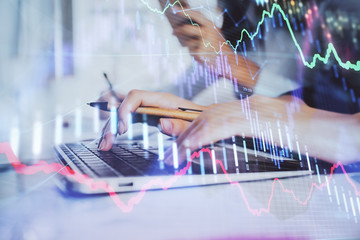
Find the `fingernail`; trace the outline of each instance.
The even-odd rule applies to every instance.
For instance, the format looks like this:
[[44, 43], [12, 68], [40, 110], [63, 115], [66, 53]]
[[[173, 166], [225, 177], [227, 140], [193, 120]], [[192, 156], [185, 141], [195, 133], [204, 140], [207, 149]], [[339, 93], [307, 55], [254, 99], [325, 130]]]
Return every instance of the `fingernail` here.
[[166, 132], [171, 132], [172, 130], [172, 124], [170, 120], [165, 119], [161, 119], [160, 121], [161, 127], [162, 130]]

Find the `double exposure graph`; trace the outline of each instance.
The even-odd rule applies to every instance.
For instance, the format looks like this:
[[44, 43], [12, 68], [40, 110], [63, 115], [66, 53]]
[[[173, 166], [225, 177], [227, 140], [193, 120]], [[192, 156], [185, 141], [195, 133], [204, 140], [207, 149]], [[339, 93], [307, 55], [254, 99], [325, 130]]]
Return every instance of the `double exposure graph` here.
[[[58, 163], [49, 164], [44, 161], [40, 161], [33, 165], [28, 166], [21, 163], [12, 151], [11, 146], [7, 143], [0, 143], [0, 154], [5, 154], [17, 174], [31, 175], [43, 172], [47, 174], [54, 173], [65, 175], [70, 175], [75, 180], [82, 184], [87, 185], [91, 190], [103, 189], [107, 191], [109, 195], [120, 210], [124, 212], [131, 212], [135, 205], [139, 204], [143, 199], [147, 190], [154, 186], [159, 186], [164, 190], [170, 188], [174, 182], [188, 171], [191, 165], [191, 161], [183, 169], [179, 170], [171, 180], [164, 181], [160, 178], [150, 181], [143, 185], [138, 194], [127, 202], [122, 201], [120, 197], [114, 191], [112, 187], [105, 182], [92, 179], [85, 175], [84, 175]], [[343, 165], [340, 162], [333, 165], [327, 181], [321, 184], [312, 183], [306, 198], [304, 199], [299, 198], [292, 190], [285, 187], [278, 178], [273, 179], [271, 194], [268, 199], [268, 203], [265, 207], [257, 209], [252, 208], [246, 197], [246, 193], [239, 182], [233, 182], [225, 169], [222, 161], [216, 159], [216, 164], [220, 165], [223, 172], [225, 173], [229, 183], [235, 187], [234, 191], [240, 191], [242, 198], [245, 203], [247, 208], [250, 213], [256, 216], [260, 216], [265, 213], [269, 213], [271, 206], [271, 202], [274, 196], [274, 189], [277, 184], [281, 186], [282, 191], [290, 195], [298, 204], [305, 205], [309, 204], [310, 198], [314, 191], [329, 188], [330, 183], [334, 175], [334, 170], [338, 168], [342, 170], [349, 184], [353, 190], [357, 200], [358, 208], [359, 206], [359, 198], [360, 192], [354, 182], [350, 178], [346, 172]], [[191, 156], [191, 160], [199, 157], [200, 152], [206, 153], [210, 155], [212, 154], [209, 149], [203, 148], [198, 152], [194, 152]], [[352, 212], [356, 211], [353, 197], [351, 199]]]

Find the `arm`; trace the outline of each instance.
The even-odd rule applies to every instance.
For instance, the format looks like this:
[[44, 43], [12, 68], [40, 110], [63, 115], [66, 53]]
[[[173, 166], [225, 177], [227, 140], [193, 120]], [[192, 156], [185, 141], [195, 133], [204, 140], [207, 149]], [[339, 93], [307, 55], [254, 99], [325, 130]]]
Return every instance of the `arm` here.
[[[331, 162], [341, 161], [346, 163], [359, 160], [360, 146], [360, 139], [358, 135], [360, 128], [360, 114], [353, 115], [339, 114], [311, 108], [299, 99], [295, 97], [287, 96], [272, 98], [256, 95], [252, 96], [247, 99], [228, 103], [211, 105], [207, 107], [198, 105], [170, 94], [162, 93], [155, 93], [135, 90], [130, 93], [120, 107], [119, 112], [120, 118], [124, 119], [139, 106], [147, 106], [176, 108], [180, 106], [202, 109], [203, 111], [197, 119], [190, 123], [182, 120], [168, 119], [160, 119], [161, 131], [169, 135], [179, 136], [177, 140], [179, 159], [185, 160], [186, 149], [195, 150], [202, 146], [236, 135], [250, 137], [254, 136], [260, 138], [262, 132], [271, 131], [274, 143], [279, 146], [283, 145], [288, 147], [292, 146], [295, 152], [298, 141], [301, 153], [305, 153], [305, 144], [309, 155]], [[110, 149], [115, 138], [105, 126], [104, 132], [105, 136], [103, 150]], [[126, 120], [119, 124], [119, 134], [125, 133], [127, 129]], [[165, 161], [172, 165], [172, 153], [170, 148]], [[252, 125], [256, 124], [256, 130]]]
[[[223, 55], [227, 57], [231, 72], [232, 73], [222, 73], [221, 75], [227, 79], [236, 78], [238, 85], [253, 89], [256, 84], [258, 76], [254, 77], [256, 72], [259, 70], [259, 66], [240, 54], [237, 55], [237, 60], [233, 49], [228, 44], [224, 44], [225, 41], [221, 34], [221, 29], [217, 28], [211, 21], [198, 12], [193, 10], [184, 12], [183, 8], [188, 10], [189, 6], [186, 0], [179, 1], [182, 7], [181, 9], [180, 4], [176, 3], [173, 8], [176, 12], [175, 15], [171, 9], [168, 9], [165, 13], [173, 29], [173, 33], [179, 40], [181, 44], [189, 49], [190, 53], [197, 61], [211, 65], [215, 68], [216, 66], [216, 59], [221, 55], [215, 53], [220, 51], [220, 44], [223, 44], [221, 49]], [[164, 9], [168, 1], [165, 0], [160, 0], [161, 5]], [[189, 21], [189, 17], [193, 21], [194, 25]]]
[[[234, 102], [230, 103], [214, 105], [206, 110], [193, 122], [188, 127], [179, 137], [177, 141], [179, 152], [183, 152], [187, 148], [194, 150], [203, 145], [236, 135], [250, 137], [254, 136], [261, 139], [261, 132], [271, 131], [274, 143], [278, 146], [284, 145], [288, 147], [292, 146], [295, 152], [297, 152], [297, 141], [300, 147], [300, 152], [304, 155], [306, 150], [309, 155], [321, 159], [334, 163], [340, 161], [347, 163], [354, 161], [359, 160], [360, 146], [360, 139], [357, 133], [360, 133], [360, 114], [350, 115], [329, 112], [311, 108], [299, 99], [295, 97], [285, 96], [278, 98], [272, 98], [256, 95], [249, 98], [249, 108], [248, 113], [242, 111], [242, 105], [245, 105], [246, 100]], [[247, 119], [252, 119], [252, 124], [256, 124], [257, 132]], [[172, 159], [171, 153], [169, 153], [168, 163], [171, 163]]]
[[299, 119], [298, 135], [298, 141], [306, 144], [310, 155], [335, 163], [335, 162], [340, 161], [344, 163], [347, 163], [360, 160], [360, 138], [358, 134], [360, 131], [360, 115], [359, 113], [351, 115], [335, 113], [306, 107], [312, 110], [306, 119]]

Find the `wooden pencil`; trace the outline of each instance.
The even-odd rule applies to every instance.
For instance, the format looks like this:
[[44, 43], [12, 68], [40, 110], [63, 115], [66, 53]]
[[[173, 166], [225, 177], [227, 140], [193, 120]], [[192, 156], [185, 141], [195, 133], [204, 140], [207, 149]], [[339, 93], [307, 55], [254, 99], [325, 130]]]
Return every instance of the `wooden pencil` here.
[[[167, 118], [171, 118], [180, 119], [188, 121], [192, 121], [198, 117], [201, 112], [201, 110], [195, 110], [197, 109], [191, 110], [186, 110], [187, 109], [185, 108], [180, 108], [185, 110], [175, 109], [168, 109], [153, 107], [140, 107], [134, 112], [137, 114], [146, 114], [150, 116], [155, 116]], [[99, 109], [105, 111], [111, 111], [111, 109], [117, 109], [119, 106], [119, 104], [111, 104], [107, 102], [92, 102], [87, 104], [91, 106]]]

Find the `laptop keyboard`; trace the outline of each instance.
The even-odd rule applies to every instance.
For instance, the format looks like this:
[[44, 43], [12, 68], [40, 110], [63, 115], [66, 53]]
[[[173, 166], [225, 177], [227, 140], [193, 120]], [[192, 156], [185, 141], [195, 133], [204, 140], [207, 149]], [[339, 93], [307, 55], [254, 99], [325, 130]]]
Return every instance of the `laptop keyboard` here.
[[114, 145], [112, 149], [106, 152], [98, 151], [95, 144], [74, 143], [70, 143], [59, 146], [62, 150], [70, 159], [82, 173], [87, 175], [90, 177], [107, 177], [130, 176], [161, 175], [173, 174], [174, 170], [170, 168], [163, 167], [162, 168], [157, 155], [145, 149], [138, 145]]
[[[83, 173], [93, 178], [100, 177], [139, 176], [152, 176], [173, 175], [180, 169], [184, 168], [188, 162], [184, 161], [176, 170], [173, 166], [169, 166], [158, 160], [158, 155], [144, 148], [139, 144], [135, 143], [131, 144], [115, 144], [111, 150], [106, 152], [98, 151], [95, 143], [85, 142], [80, 143], [70, 143], [59, 145], [61, 149], [78, 169]], [[248, 163], [244, 157], [246, 153], [240, 152], [237, 153], [238, 158], [237, 167], [231, 155], [235, 154], [231, 150], [228, 156], [230, 160], [223, 159], [223, 164], [227, 163], [228, 167], [226, 170], [229, 173], [261, 172], [276, 171], [289, 171], [304, 170], [299, 160], [295, 160], [283, 161], [280, 163], [269, 158], [260, 156], [256, 157], [250, 156]], [[200, 175], [214, 174], [213, 167], [211, 158], [205, 159], [206, 154], [200, 154], [199, 160], [193, 162], [186, 174], [195, 175]], [[216, 174], [224, 173], [218, 164]], [[62, 159], [60, 152], [59, 157], [65, 166], [68, 160]], [[224, 153], [222, 152], [217, 155], [219, 158]], [[281, 169], [279, 166], [281, 163]]]

